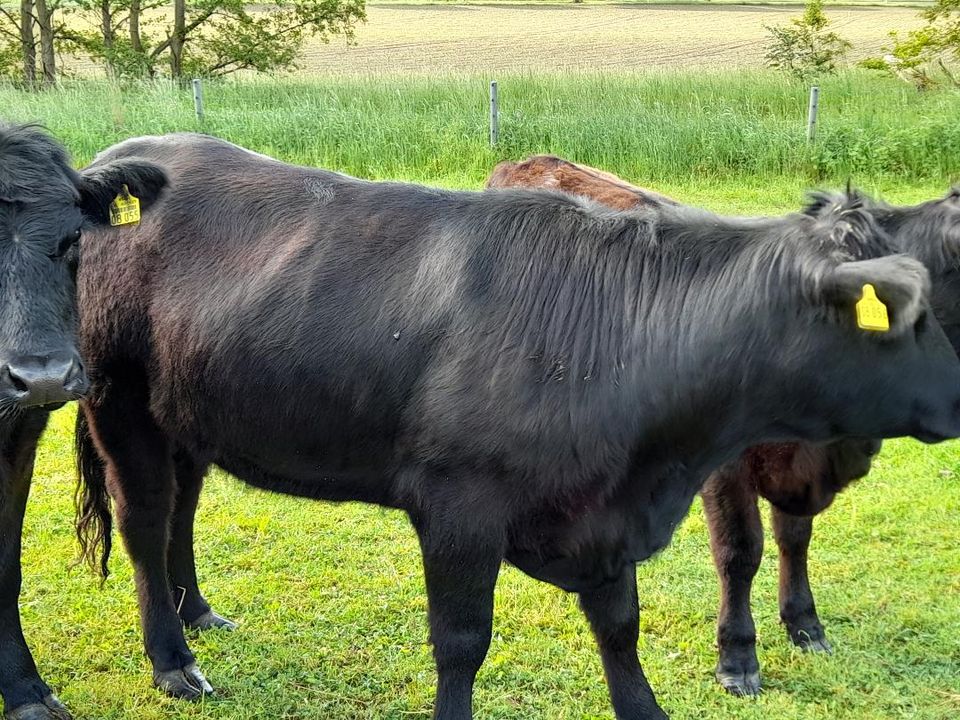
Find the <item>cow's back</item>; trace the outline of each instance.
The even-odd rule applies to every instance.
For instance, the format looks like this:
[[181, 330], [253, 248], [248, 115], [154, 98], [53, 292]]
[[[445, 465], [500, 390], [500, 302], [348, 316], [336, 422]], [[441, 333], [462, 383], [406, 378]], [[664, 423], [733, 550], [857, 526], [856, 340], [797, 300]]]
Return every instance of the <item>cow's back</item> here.
[[674, 200], [653, 191], [635, 186], [612, 174], [595, 168], [578, 164], [550, 155], [537, 155], [520, 162], [503, 161], [494, 168], [486, 183], [486, 188], [529, 188], [555, 190], [591, 199], [613, 209], [628, 210], [655, 204], [677, 204]]
[[[257, 447], [256, 464], [292, 478], [316, 471], [317, 457], [341, 466], [389, 468], [394, 439], [417, 434], [424, 423], [433, 428], [430, 441], [452, 447], [453, 439], [435, 436], [464, 425], [477, 429], [462, 454], [508, 453], [517, 462], [554, 462], [544, 453], [529, 451], [528, 433], [552, 448], [551, 429], [529, 421], [531, 407], [567, 407], [567, 385], [542, 382], [556, 372], [554, 355], [531, 345], [531, 324], [545, 329], [551, 342], [569, 343], [563, 304], [542, 302], [545, 293], [571, 294], [571, 261], [585, 271], [594, 264], [595, 251], [564, 258], [552, 245], [558, 241], [573, 253], [578, 215], [628, 228], [631, 221], [570, 197], [528, 192], [457, 193], [395, 183], [369, 183], [334, 173], [290, 166], [209, 137], [178, 136], [128, 141], [101, 157], [138, 156], [154, 159], [170, 173], [170, 189], [161, 206], [135, 230], [97, 232], [87, 238], [80, 278], [83, 341], [93, 364], [127, 362], [144, 378], [154, 416], [172, 436], [237, 457], [247, 448]], [[587, 420], [551, 410], [542, 415], [566, 438], [570, 423]], [[613, 363], [617, 349], [579, 343], [577, 352], [598, 354], [597, 362]], [[616, 387], [592, 383], [589, 403], [603, 404]], [[237, 431], [229, 420], [233, 418], [259, 418]], [[628, 243], [616, 243], [604, 252], [629, 254]], [[590, 426], [574, 435], [589, 444]], [[495, 388], [478, 380], [496, 377]]]

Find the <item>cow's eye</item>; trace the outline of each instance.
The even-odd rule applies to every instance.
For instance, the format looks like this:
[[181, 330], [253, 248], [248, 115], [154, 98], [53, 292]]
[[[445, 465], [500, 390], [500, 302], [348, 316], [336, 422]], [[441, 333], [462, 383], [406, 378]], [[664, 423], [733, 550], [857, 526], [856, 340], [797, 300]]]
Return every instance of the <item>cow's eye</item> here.
[[52, 259], [58, 259], [64, 256], [77, 244], [81, 237], [81, 230], [77, 228], [77, 230], [65, 236], [59, 243], [55, 252], [48, 256]]

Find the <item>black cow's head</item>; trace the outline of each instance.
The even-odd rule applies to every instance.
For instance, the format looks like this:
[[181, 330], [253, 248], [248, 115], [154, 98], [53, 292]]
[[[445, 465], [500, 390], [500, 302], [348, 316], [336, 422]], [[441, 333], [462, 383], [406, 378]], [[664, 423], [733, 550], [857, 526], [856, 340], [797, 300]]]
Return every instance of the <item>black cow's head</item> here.
[[[790, 347], [783, 357], [797, 360], [790, 369], [798, 388], [820, 388], [808, 394], [797, 417], [830, 418], [830, 425], [806, 429], [795, 436], [826, 439], [847, 436], [876, 437], [913, 436], [928, 442], [960, 436], [960, 363], [937, 320], [930, 311], [930, 276], [924, 264], [902, 254], [889, 254], [896, 246], [862, 198], [848, 196], [836, 208], [813, 214], [813, 236], [834, 260], [817, 270], [813, 300], [821, 309], [821, 321], [785, 341]], [[886, 309], [889, 324], [885, 330], [861, 328], [857, 308], [869, 284]]]
[[33, 126], [0, 126], [0, 415], [7, 415], [19, 408], [54, 406], [83, 395], [88, 384], [75, 344], [75, 278], [79, 256], [79, 243], [85, 226], [109, 223], [109, 205], [127, 186], [129, 193], [139, 198], [143, 209], [155, 202], [167, 181], [161, 168], [144, 161], [126, 160], [105, 165], [84, 173], [77, 173], [70, 166], [66, 151], [45, 133]]

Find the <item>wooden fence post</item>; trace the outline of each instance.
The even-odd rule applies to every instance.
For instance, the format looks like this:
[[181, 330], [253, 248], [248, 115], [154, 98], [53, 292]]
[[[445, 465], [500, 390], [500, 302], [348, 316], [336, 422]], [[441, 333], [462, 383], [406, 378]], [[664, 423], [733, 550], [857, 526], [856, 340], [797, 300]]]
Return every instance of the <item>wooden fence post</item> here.
[[202, 83], [201, 79], [196, 78], [192, 80], [193, 96], [195, 108], [195, 112], [198, 120], [202, 121], [204, 116]]
[[819, 101], [819, 86], [812, 86], [810, 89], [807, 126], [807, 141], [811, 143], [815, 140]]
[[497, 81], [491, 81], [489, 93], [489, 114], [490, 118], [489, 137], [490, 146], [493, 147], [497, 145], [499, 138], [499, 119], [498, 96]]

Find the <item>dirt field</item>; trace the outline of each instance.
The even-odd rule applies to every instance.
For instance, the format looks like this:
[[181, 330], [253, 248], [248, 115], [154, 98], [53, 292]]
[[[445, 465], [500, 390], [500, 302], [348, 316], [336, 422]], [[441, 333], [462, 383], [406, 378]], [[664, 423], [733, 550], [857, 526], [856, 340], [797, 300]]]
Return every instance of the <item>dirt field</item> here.
[[[758, 67], [763, 64], [764, 24], [780, 24], [802, 11], [798, 6], [622, 5], [368, 5], [368, 22], [357, 30], [357, 46], [345, 47], [342, 40], [310, 45], [301, 64], [303, 73], [363, 74], [368, 73], [445, 73], [571, 69], [626, 69], [694, 67], [711, 68]], [[831, 7], [827, 9], [835, 30], [853, 43], [852, 59], [879, 53], [891, 29], [905, 30], [919, 25], [917, 8], [889, 7]]]

